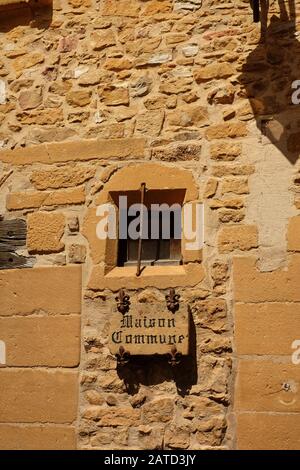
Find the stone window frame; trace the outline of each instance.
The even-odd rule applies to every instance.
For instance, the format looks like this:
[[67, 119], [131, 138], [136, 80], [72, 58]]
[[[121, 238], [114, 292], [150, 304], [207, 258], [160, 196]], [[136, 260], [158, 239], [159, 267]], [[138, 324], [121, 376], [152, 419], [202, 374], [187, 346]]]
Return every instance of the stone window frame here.
[[106, 289], [117, 290], [122, 287], [131, 288], [151, 286], [161, 288], [181, 286], [193, 286], [197, 284], [203, 279], [204, 275], [202, 263], [202, 248], [194, 251], [186, 250], [185, 245], [186, 241], [182, 238], [182, 254], [183, 264], [167, 266], [146, 266], [139, 277], [136, 276], [136, 266], [117, 266], [118, 244], [118, 239], [114, 240], [109, 239], [99, 240], [96, 235], [96, 226], [100, 219], [96, 215], [97, 207], [102, 204], [115, 203], [109, 193], [136, 191], [140, 189], [141, 182], [145, 182], [147, 189], [152, 190], [185, 190], [185, 195], [182, 204], [190, 203], [194, 204], [203, 202], [199, 198], [199, 191], [192, 174], [190, 170], [169, 165], [151, 162], [134, 164], [122, 167], [113, 174], [94, 200], [94, 207], [89, 208], [85, 217], [82, 230], [83, 235], [87, 238], [90, 248], [90, 255], [93, 265], [88, 287], [92, 289]]

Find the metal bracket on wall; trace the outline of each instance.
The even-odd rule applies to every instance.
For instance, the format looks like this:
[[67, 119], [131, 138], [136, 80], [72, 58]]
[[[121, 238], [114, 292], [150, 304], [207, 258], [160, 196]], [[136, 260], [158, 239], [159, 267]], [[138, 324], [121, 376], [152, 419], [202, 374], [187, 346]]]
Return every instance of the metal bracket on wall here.
[[115, 299], [117, 302], [117, 307], [118, 311], [124, 315], [127, 313], [128, 313], [130, 305], [130, 296], [126, 294], [124, 290], [122, 289], [120, 289], [118, 295]]
[[179, 308], [179, 303], [180, 295], [178, 294], [176, 294], [175, 289], [170, 289], [169, 294], [168, 293], [165, 297], [167, 303], [167, 307], [169, 311], [170, 311], [174, 314]]
[[116, 353], [117, 361], [118, 365], [122, 367], [126, 365], [130, 360], [130, 354], [127, 350], [126, 352], [123, 346], [120, 346], [118, 355]]
[[171, 351], [172, 352], [167, 354], [168, 358], [168, 363], [173, 367], [174, 367], [180, 364], [182, 359], [182, 353], [178, 352], [176, 347], [172, 347]]

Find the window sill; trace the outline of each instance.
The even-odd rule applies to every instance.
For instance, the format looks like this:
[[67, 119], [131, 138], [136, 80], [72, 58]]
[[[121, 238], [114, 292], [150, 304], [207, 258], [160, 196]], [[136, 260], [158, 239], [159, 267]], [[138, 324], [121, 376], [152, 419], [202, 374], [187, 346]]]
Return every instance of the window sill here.
[[94, 266], [88, 286], [89, 289], [98, 290], [108, 289], [113, 291], [117, 291], [121, 288], [130, 289], [153, 287], [164, 289], [175, 287], [195, 286], [204, 279], [204, 271], [202, 264], [194, 263], [177, 266], [146, 266], [139, 277], [136, 276], [136, 266], [116, 267], [105, 275], [103, 266]]

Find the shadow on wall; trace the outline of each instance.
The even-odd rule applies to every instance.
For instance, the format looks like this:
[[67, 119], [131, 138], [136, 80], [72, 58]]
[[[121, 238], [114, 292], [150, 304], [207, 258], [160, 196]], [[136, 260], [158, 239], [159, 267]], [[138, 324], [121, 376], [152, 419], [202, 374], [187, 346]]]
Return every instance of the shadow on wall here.
[[198, 379], [197, 370], [196, 347], [196, 332], [191, 313], [190, 314], [190, 331], [189, 335], [190, 343], [190, 352], [189, 356], [184, 356], [180, 364], [174, 367], [168, 364], [166, 357], [158, 356], [136, 356], [126, 365], [122, 367], [118, 366], [117, 372], [119, 376], [124, 382], [128, 393], [131, 395], [137, 394], [141, 385], [151, 386], [166, 382], [174, 381], [176, 385], [178, 394], [183, 397], [188, 394], [192, 386], [197, 384]]
[[33, 28], [43, 29], [47, 29], [50, 25], [52, 21], [53, 9], [52, 4], [52, 0], [30, 0], [29, 3], [13, 3], [0, 6], [0, 33], [7, 32], [18, 26], [29, 26]]
[[[242, 72], [238, 79], [246, 96], [249, 100], [259, 129], [286, 157], [293, 165], [300, 155], [300, 104], [293, 104], [292, 98], [297, 98], [300, 103], [300, 44], [296, 38], [295, 0], [280, 0], [276, 1], [260, 0], [261, 10], [261, 35], [257, 47], [251, 52], [242, 68]], [[294, 83], [298, 79], [298, 84]]]

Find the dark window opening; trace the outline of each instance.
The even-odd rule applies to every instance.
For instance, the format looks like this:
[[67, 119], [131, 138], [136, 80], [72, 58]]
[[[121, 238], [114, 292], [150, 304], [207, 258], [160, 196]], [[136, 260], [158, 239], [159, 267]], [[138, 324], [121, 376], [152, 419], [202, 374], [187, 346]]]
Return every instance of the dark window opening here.
[[[178, 265], [182, 263], [181, 246], [181, 209], [185, 194], [185, 190], [149, 190], [146, 192], [144, 204], [148, 211], [144, 215], [141, 252], [141, 263], [143, 266], [164, 265]], [[114, 201], [119, 208], [119, 225], [121, 220], [126, 221], [126, 232], [127, 238], [119, 238], [118, 247], [118, 266], [136, 266], [138, 261], [139, 236], [134, 238], [130, 237], [130, 226], [135, 220], [136, 232], [140, 233], [140, 229], [141, 211], [136, 212], [135, 215], [130, 215], [128, 211], [131, 205], [136, 204], [139, 208], [140, 198], [140, 191], [128, 191], [128, 192], [111, 194]], [[127, 207], [123, 209], [119, 207], [119, 196], [127, 196]]]

